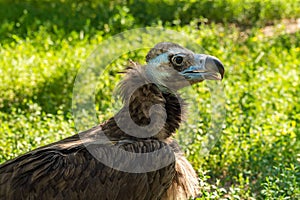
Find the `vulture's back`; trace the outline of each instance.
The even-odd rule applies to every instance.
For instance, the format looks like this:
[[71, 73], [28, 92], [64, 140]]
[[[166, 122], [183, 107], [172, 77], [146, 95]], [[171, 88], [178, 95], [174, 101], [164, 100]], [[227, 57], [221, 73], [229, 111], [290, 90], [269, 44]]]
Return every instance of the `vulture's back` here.
[[[84, 146], [77, 135], [41, 148], [40, 148], [10, 161], [0, 166], [0, 199], [73, 199], [107, 199], [111, 200], [118, 199], [160, 199], [170, 186], [175, 174], [175, 163], [173, 162], [165, 167], [155, 171], [144, 173], [128, 173], [116, 170], [106, 166], [95, 158]], [[127, 139], [120, 144], [119, 147], [129, 152], [142, 153], [152, 152], [161, 148], [167, 144], [157, 140], [146, 140], [142, 142]], [[99, 156], [105, 156], [109, 153], [107, 149], [100, 145], [91, 143], [85, 145], [96, 145], [93, 147]], [[121, 158], [111, 158], [115, 160]]]

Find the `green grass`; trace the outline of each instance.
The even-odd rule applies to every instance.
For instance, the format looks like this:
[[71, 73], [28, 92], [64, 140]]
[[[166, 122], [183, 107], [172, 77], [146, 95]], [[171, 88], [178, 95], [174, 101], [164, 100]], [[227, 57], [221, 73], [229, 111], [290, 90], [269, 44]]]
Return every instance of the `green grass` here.
[[[203, 199], [295, 199], [300, 196], [300, 62], [300, 33], [289, 34], [279, 31], [272, 37], [265, 37], [260, 29], [265, 25], [276, 22], [282, 18], [292, 18], [299, 17], [299, 1], [255, 1], [213, 1], [189, 2], [181, 1], [177, 4], [171, 1], [147, 1], [146, 3], [134, 1], [118, 1], [114, 3], [104, 3], [84, 1], [17, 1], [13, 3], [1, 0], [0, 5], [0, 151], [0, 163], [4, 162], [30, 150], [76, 133], [71, 112], [72, 90], [76, 73], [97, 46], [104, 40], [121, 31], [136, 27], [143, 27], [148, 25], [163, 26], [169, 29], [183, 32], [191, 37], [209, 53], [219, 58], [226, 66], [226, 74], [223, 83], [226, 96], [226, 116], [221, 138], [208, 155], [204, 156], [199, 155], [201, 148], [201, 139], [210, 126], [210, 97], [205, 84], [195, 86], [201, 111], [198, 124], [188, 125], [184, 130], [194, 135], [195, 141], [188, 146], [181, 140], [188, 157], [200, 175], [203, 192]], [[102, 121], [112, 115], [111, 104], [111, 92], [120, 77], [113, 74], [104, 76], [96, 96], [98, 117]], [[143, 52], [127, 54], [112, 64], [120, 71], [128, 59], [142, 61]]]

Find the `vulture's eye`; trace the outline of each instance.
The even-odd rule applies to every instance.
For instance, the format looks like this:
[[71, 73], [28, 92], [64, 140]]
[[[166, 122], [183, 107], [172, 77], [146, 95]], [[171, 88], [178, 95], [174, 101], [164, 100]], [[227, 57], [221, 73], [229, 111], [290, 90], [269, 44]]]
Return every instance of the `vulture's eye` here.
[[172, 57], [172, 63], [178, 66], [180, 66], [183, 62], [184, 58], [183, 57], [178, 55], [179, 56], [176, 56]]

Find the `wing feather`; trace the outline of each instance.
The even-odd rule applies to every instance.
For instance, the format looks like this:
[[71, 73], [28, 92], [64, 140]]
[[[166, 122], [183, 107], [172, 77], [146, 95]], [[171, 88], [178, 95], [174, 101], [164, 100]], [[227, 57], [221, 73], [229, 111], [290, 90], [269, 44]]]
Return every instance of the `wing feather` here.
[[[84, 145], [94, 145], [94, 148], [100, 156], [107, 156], [107, 149], [98, 144], [82, 144], [78, 136], [73, 136], [68, 139], [40, 148], [0, 165], [0, 199], [93, 199], [160, 199], [163, 194], [170, 185], [175, 174], [175, 164], [173, 161], [170, 165], [155, 171], [144, 173], [128, 173], [116, 170], [109, 167], [100, 162], [90, 154]], [[157, 140], [151, 140], [137, 141], [128, 139], [123, 141], [119, 141], [119, 147], [127, 151], [137, 153], [148, 153], [160, 149], [167, 144]], [[122, 156], [108, 159], [119, 159], [120, 162], [126, 162]]]

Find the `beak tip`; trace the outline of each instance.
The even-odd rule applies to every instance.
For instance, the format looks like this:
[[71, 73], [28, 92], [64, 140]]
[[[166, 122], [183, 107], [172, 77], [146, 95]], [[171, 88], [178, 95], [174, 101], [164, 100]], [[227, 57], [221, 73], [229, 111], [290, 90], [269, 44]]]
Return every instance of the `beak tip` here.
[[217, 58], [213, 56], [209, 56], [209, 58], [208, 58], [210, 62], [214, 64], [217, 68], [217, 69], [221, 76], [221, 79], [219, 80], [222, 80], [224, 76], [225, 71], [224, 66], [221, 61]]

